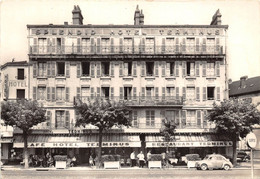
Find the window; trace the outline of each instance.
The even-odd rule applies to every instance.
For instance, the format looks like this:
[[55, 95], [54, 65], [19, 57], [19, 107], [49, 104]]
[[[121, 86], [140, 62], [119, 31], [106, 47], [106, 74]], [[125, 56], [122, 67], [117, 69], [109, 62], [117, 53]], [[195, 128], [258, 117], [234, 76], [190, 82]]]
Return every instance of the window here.
[[212, 63], [207, 63], [207, 73], [206, 71], [207, 76], [215, 76], [215, 63], [214, 62]]
[[24, 80], [24, 69], [17, 69], [18, 76], [17, 79], [20, 80]]
[[124, 75], [127, 76], [131, 76], [132, 74], [132, 62], [127, 62], [125, 63], [124, 64]]
[[187, 62], [187, 76], [195, 76], [195, 63], [193, 62]]
[[38, 39], [39, 53], [46, 53], [47, 51], [47, 39], [45, 38], [40, 38]]
[[169, 62], [166, 64], [167, 66], [166, 72], [167, 76], [174, 76], [174, 62]]
[[102, 76], [109, 76], [109, 69], [110, 63], [108, 62], [101, 62], [102, 72]]
[[165, 119], [169, 122], [175, 122], [175, 111], [173, 110], [167, 110], [165, 113]]
[[41, 77], [45, 77], [46, 75], [46, 63], [40, 62], [38, 64], [38, 76]]
[[193, 87], [187, 87], [186, 98], [187, 102], [189, 100], [194, 101], [195, 99], [195, 88]]
[[132, 118], [132, 126], [137, 127], [138, 125], [137, 111], [132, 111], [131, 110], [130, 115]]
[[45, 100], [46, 92], [46, 87], [38, 87], [38, 95], [37, 93], [38, 100]]
[[154, 96], [154, 88], [152, 87], [146, 87], [146, 95], [147, 99], [152, 98], [150, 97]]
[[90, 38], [82, 38], [82, 52], [85, 53], [89, 53], [90, 51], [91, 43], [90, 42]]
[[147, 110], [146, 113], [146, 126], [154, 126], [155, 124], [155, 111], [153, 110]]
[[124, 99], [127, 100], [131, 99], [132, 87], [124, 87]]
[[127, 53], [132, 52], [132, 47], [133, 49], [132, 44], [133, 46], [133, 42], [132, 38], [124, 38], [124, 52], [129, 52]]
[[166, 52], [174, 52], [174, 38], [166, 38]]
[[145, 45], [145, 52], [147, 52], [150, 53], [148, 52], [153, 53], [154, 51], [154, 38], [146, 38]]
[[65, 62], [57, 62], [57, 75], [60, 76], [64, 76], [65, 74]]
[[25, 99], [25, 89], [17, 89], [17, 99]]
[[153, 76], [154, 74], [154, 62], [146, 62], [146, 72], [147, 76]]
[[196, 126], [196, 123], [195, 110], [187, 110], [186, 125], [189, 126]]
[[56, 90], [57, 95], [56, 99], [59, 100], [65, 100], [65, 88], [63, 87], [57, 87]]
[[192, 52], [196, 51], [195, 50], [195, 38], [187, 38], [187, 42], [186, 40], [187, 44], [187, 51]]
[[109, 52], [110, 47], [109, 38], [102, 38], [101, 40], [101, 44], [102, 52], [105, 53]]
[[55, 124], [56, 128], [64, 127], [65, 125], [64, 126], [65, 122], [65, 111], [56, 111], [56, 126]]
[[102, 87], [101, 90], [101, 96], [107, 98], [109, 98], [109, 87]]
[[207, 87], [207, 100], [214, 100], [214, 95], [215, 87]]
[[167, 87], [166, 90], [167, 95], [167, 99], [173, 99], [175, 96], [175, 88], [173, 87]]
[[82, 76], [89, 76], [90, 74], [90, 63], [88, 62], [82, 62]]

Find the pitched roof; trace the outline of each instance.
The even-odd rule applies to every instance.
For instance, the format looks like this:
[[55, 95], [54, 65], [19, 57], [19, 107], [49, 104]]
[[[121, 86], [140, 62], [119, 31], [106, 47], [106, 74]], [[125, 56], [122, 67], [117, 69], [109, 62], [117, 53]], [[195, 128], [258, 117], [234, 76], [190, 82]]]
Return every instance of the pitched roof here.
[[1, 70], [8, 66], [28, 66], [28, 62], [26, 61], [17, 61], [15, 62], [8, 62], [1, 66], [0, 65]]
[[230, 97], [235, 96], [237, 96], [252, 93], [260, 92], [260, 76], [255, 77], [249, 78], [245, 80], [245, 86], [244, 84], [241, 88], [240, 85], [240, 79], [239, 81], [235, 81], [230, 84], [229, 85], [229, 95]]

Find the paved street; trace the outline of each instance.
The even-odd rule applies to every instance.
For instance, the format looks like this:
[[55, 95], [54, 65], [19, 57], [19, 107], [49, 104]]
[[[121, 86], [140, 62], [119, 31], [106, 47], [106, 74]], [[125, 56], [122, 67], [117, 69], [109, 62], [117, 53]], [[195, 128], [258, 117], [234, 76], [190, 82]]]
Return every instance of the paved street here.
[[[193, 169], [192, 170], [186, 169], [151, 169], [153, 170], [145, 169], [122, 169], [118, 170], [94, 170], [82, 171], [84, 170], [78, 171], [61, 170], [45, 171], [24, 170], [12, 171], [2, 171], [2, 179], [14, 179], [18, 178], [21, 179], [28, 178], [26, 179], [33, 178], [49, 178], [47, 179], [54, 178], [64, 178], [62, 179], [70, 178], [68, 179], [77, 178], [92, 178], [90, 179], [97, 178], [128, 178], [126, 179], [135, 178], [159, 178], [157, 179], [175, 178], [226, 178], [224, 179], [231, 178], [239, 178], [243, 179], [250, 178], [251, 174], [251, 171], [247, 169], [226, 171], [221, 170], [205, 171], [200, 171]], [[254, 178], [260, 178], [260, 169], [256, 169], [254, 174]]]

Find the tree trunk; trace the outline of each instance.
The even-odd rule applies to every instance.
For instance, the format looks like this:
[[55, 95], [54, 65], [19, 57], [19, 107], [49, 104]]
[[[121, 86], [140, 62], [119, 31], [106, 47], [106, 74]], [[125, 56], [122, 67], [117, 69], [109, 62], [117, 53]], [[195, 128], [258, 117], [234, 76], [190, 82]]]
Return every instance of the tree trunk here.
[[233, 166], [235, 167], [237, 164], [237, 141], [235, 136], [233, 139]]
[[28, 135], [26, 131], [23, 131], [24, 146], [24, 167], [25, 169], [29, 168], [28, 159], [28, 144], [27, 139]]
[[102, 147], [102, 131], [104, 130], [100, 129], [99, 130], [99, 141], [98, 156], [98, 165], [97, 163], [98, 168], [101, 168], [101, 161]]

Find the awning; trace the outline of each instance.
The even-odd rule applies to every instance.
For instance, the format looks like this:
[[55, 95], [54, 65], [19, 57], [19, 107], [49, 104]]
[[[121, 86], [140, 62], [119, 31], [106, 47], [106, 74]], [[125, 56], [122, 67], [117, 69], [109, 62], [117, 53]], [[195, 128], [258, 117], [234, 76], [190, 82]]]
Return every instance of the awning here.
[[0, 139], [0, 143], [12, 143], [13, 142], [13, 138], [11, 137], [3, 137]]
[[154, 135], [146, 136], [146, 146], [147, 148], [151, 148], [166, 147], [166, 146], [171, 147], [226, 147], [233, 146], [233, 145], [232, 141], [227, 140], [224, 136], [212, 135], [214, 134], [208, 135], [203, 135], [197, 134], [199, 135], [194, 134], [190, 135], [186, 134], [183, 135], [176, 135], [174, 139], [173, 137], [173, 140], [169, 142], [165, 142], [164, 137], [162, 136]]
[[[98, 135], [96, 134], [90, 134], [92, 135], [76, 136], [61, 136], [39, 135], [30, 135], [28, 138], [28, 148], [95, 148], [99, 146], [98, 139]], [[109, 134], [105, 134], [101, 137], [103, 137], [102, 141], [102, 147], [141, 147], [141, 143], [140, 139], [138, 135], [129, 135]], [[23, 138], [22, 136], [15, 136], [14, 139], [13, 147], [16, 148], [22, 148], [24, 147]]]

